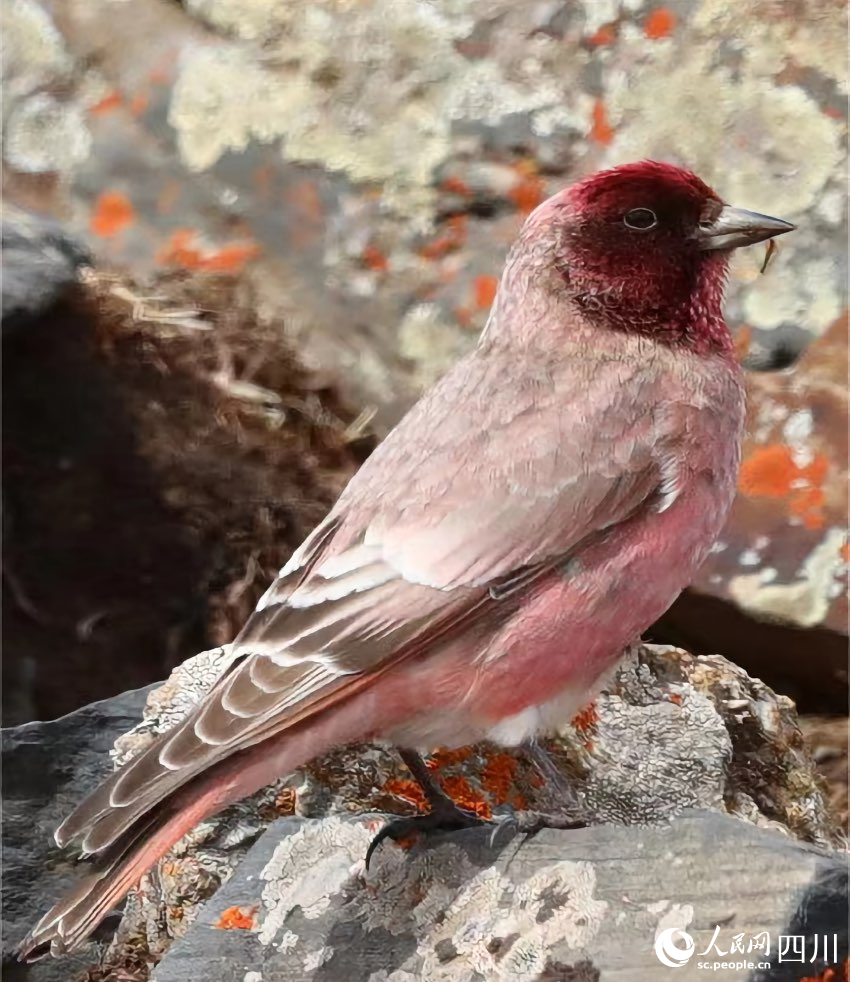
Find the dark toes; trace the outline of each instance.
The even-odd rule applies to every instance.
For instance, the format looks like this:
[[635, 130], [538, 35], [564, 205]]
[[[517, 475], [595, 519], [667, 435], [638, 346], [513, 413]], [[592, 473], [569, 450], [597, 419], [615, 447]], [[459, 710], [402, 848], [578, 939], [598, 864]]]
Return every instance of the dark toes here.
[[459, 808], [437, 809], [422, 815], [394, 819], [388, 822], [372, 840], [367, 850], [365, 864], [367, 871], [374, 852], [381, 843], [389, 838], [395, 841], [415, 835], [439, 832], [446, 832], [483, 825], [488, 823], [473, 813]]

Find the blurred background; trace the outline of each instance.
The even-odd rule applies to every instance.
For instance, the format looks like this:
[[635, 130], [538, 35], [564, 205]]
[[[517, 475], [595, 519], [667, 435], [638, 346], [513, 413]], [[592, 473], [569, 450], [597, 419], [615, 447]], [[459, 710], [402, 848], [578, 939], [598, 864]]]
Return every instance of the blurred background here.
[[568, 182], [605, 165], [647, 157], [685, 163], [733, 203], [798, 223], [764, 273], [761, 247], [735, 255], [728, 314], [749, 376], [749, 422], [739, 494], [731, 520], [699, 579], [651, 634], [699, 653], [720, 652], [797, 701], [812, 746], [846, 810], [847, 676], [847, 8], [843, 0], [376, 0], [3, 0], [3, 705], [5, 725], [60, 715], [83, 704], [160, 678], [189, 654], [230, 639], [274, 572], [327, 509], [352, 472], [422, 390], [471, 345], [485, 321], [506, 251], [528, 211]]

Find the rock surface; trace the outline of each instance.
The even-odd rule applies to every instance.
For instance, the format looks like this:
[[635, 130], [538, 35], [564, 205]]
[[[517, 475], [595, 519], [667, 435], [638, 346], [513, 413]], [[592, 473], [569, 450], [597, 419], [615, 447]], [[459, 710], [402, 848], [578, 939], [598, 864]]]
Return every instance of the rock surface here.
[[95, 704], [52, 722], [35, 722], [2, 731], [3, 811], [2, 839], [3, 849], [2, 937], [3, 977], [8, 980], [25, 979], [35, 982], [68, 982], [73, 971], [91, 963], [91, 953], [84, 952], [62, 963], [53, 961], [25, 967], [9, 961], [11, 951], [39, 915], [52, 904], [75, 877], [74, 864], [60, 853], [53, 841], [53, 831], [78, 801], [111, 771], [110, 752], [119, 736], [140, 723], [149, 689], [137, 689]]
[[[514, 846], [501, 840], [489, 850], [481, 837], [453, 837], [430, 852], [412, 854], [408, 880], [403, 851], [389, 843], [377, 852], [373, 886], [355, 889], [354, 867], [387, 813], [410, 814], [422, 800], [393, 753], [375, 746], [338, 751], [202, 824], [182, 840], [131, 895], [117, 937], [103, 952], [94, 978], [145, 978], [177, 938], [189, 947], [174, 947], [154, 978], [176, 979], [193, 951], [208, 951], [210, 980], [235, 978], [229, 971], [261, 971], [263, 979], [340, 978], [341, 936], [358, 954], [358, 972], [402, 982], [444, 957], [478, 958], [497, 936], [510, 940], [498, 960], [596, 965], [612, 931], [626, 931], [652, 957], [653, 932], [665, 911], [686, 913], [680, 927], [702, 930], [711, 914], [722, 921], [737, 910], [737, 932], [764, 920], [761, 930], [776, 930], [814, 882], [817, 863], [832, 864], [830, 848], [841, 839], [802, 739], [791, 703], [719, 656], [696, 658], [680, 650], [644, 645], [630, 654], [603, 693], [547, 746], [551, 757], [592, 818], [593, 826], [577, 836], [543, 834], [544, 852], [520, 852], [519, 881], [503, 882]], [[142, 691], [92, 707], [54, 723], [33, 724], [4, 732], [6, 892], [4, 898], [4, 943], [11, 946], [67, 882], [71, 864], [48, 846], [54, 826], [108, 765], [107, 748], [115, 737], [115, 762], [120, 764], [186, 713], [216, 679], [229, 658], [226, 648], [198, 654], [148, 693], [141, 722]], [[552, 782], [545, 783], [523, 751], [505, 752], [484, 745], [433, 754], [430, 764], [450, 795], [485, 818], [528, 807], [556, 811], [562, 803]], [[568, 953], [541, 927], [537, 953], [526, 949], [496, 914], [548, 924], [547, 896], [573, 925], [558, 923], [558, 937], [574, 938]], [[467, 907], [485, 902], [488, 938], [457, 948]], [[300, 930], [339, 905], [322, 890], [341, 891], [347, 918], [360, 922], [358, 930], [326, 920], [315, 935]], [[9, 969], [9, 978], [54, 982], [56, 961]], [[275, 862], [282, 880], [266, 889], [256, 877], [280, 845]], [[426, 911], [437, 902], [460, 918], [450, 931], [445, 917], [427, 923]], [[262, 917], [261, 943], [241, 929], [261, 925], [256, 915], [267, 900], [277, 914]], [[212, 924], [236, 929], [210, 944], [205, 940]], [[575, 881], [550, 884], [552, 861]], [[291, 953], [299, 967], [287, 975], [281, 952]], [[689, 809], [710, 809], [715, 815], [681, 819]], [[746, 869], [740, 890], [732, 881], [734, 865]], [[477, 900], [468, 892], [492, 888], [492, 897]], [[94, 957], [86, 953], [69, 964], [80, 969]], [[695, 880], [699, 864], [717, 878]], [[679, 871], [679, 845], [691, 866]], [[627, 872], [620, 869], [624, 855], [635, 857]], [[622, 969], [633, 955], [620, 948]], [[676, 889], [657, 892], [669, 878]]]
[[89, 261], [88, 253], [76, 242], [70, 239], [60, 225], [6, 205], [0, 230], [0, 263], [2, 267], [2, 327], [4, 339], [25, 324], [41, 316], [76, 282], [79, 268]]
[[[801, 966], [778, 962], [780, 935], [806, 938], [806, 970], [814, 977], [847, 956], [847, 863], [787, 838], [714, 813], [688, 813], [666, 827], [597, 826], [572, 832], [545, 830], [534, 837], [493, 847], [488, 830], [468, 830], [409, 852], [391, 846], [377, 854], [367, 874], [362, 859], [376, 824], [366, 819], [330, 817], [315, 823], [288, 819], [275, 822], [251, 850], [235, 874], [203, 910], [189, 935], [175, 944], [152, 974], [153, 982], [180, 982], [201, 977], [211, 982], [307, 982], [474, 982], [645, 982], [666, 973], [654, 950], [655, 937], [667, 929], [685, 930], [694, 942], [693, 954], [675, 978], [704, 979], [699, 962], [737, 962], [712, 976], [728, 982], [798, 981]], [[764, 931], [770, 936], [769, 952], [746, 949]], [[700, 959], [711, 944], [717, 925], [716, 948]], [[674, 947], [685, 947], [681, 935], [674, 936]], [[827, 959], [824, 955], [823, 934], [829, 938]], [[765, 965], [755, 971], [744, 963]]]
[[[558, 738], [546, 745], [555, 763], [596, 822], [629, 826], [668, 823], [688, 808], [713, 809], [824, 847], [838, 840], [838, 829], [825, 804], [824, 791], [803, 742], [791, 703], [719, 656], [696, 658], [680, 650], [644, 645], [629, 656], [607, 688]], [[111, 966], [158, 959], [176, 938], [189, 934], [200, 908], [239, 865], [255, 838], [277, 817], [290, 815], [317, 818], [367, 812], [411, 814], [421, 802], [420, 794], [394, 754], [378, 747], [355, 747], [331, 754], [197, 827], [164, 859], [130, 899], [119, 934], [106, 959]], [[523, 751], [505, 752], [483, 745], [435, 753], [430, 761], [447, 791], [459, 802], [486, 818], [512, 808], [559, 809], [558, 794], [544, 781]], [[139, 752], [157, 733], [173, 725], [210, 686], [228, 661], [228, 649], [213, 649], [187, 662], [149, 696], [144, 721], [115, 744], [119, 762]]]

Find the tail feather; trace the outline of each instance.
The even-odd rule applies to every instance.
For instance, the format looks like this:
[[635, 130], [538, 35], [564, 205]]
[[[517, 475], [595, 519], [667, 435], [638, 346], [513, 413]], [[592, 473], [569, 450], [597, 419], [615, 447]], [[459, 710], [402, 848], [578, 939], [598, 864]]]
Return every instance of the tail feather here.
[[227, 774], [214, 771], [187, 786], [168, 803], [165, 811], [153, 816], [150, 811], [129, 827], [125, 826], [108, 851], [100, 857], [95, 871], [84, 879], [47, 912], [17, 947], [17, 956], [24, 961], [35, 961], [48, 954], [55, 956], [80, 948], [98, 924], [141, 878], [143, 874], [194, 826], [230, 803], [234, 796], [232, 783]]

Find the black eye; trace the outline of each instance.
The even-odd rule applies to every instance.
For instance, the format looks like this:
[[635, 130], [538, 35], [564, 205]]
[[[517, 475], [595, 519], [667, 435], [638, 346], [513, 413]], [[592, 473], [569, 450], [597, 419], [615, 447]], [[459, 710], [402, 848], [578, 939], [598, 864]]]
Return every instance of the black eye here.
[[652, 210], [645, 208], [635, 208], [626, 213], [623, 219], [625, 225], [631, 229], [640, 230], [648, 230], [653, 228], [659, 223], [656, 215]]

